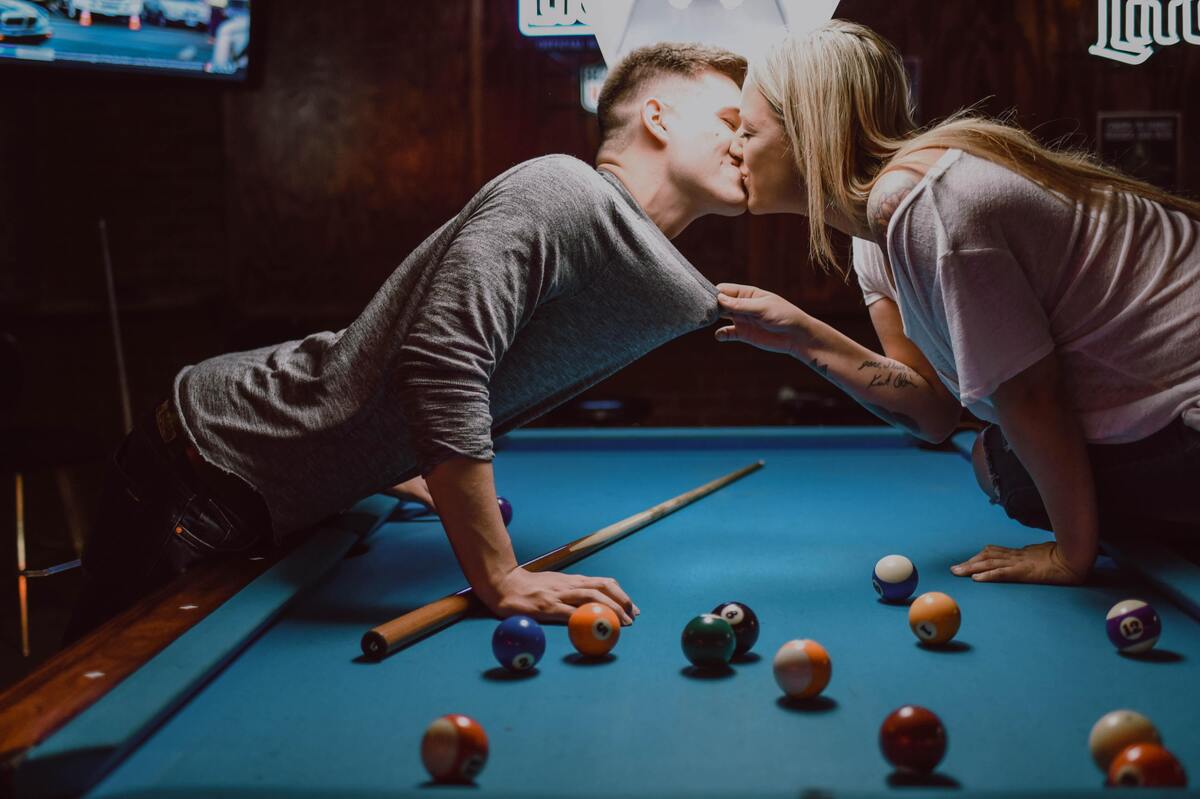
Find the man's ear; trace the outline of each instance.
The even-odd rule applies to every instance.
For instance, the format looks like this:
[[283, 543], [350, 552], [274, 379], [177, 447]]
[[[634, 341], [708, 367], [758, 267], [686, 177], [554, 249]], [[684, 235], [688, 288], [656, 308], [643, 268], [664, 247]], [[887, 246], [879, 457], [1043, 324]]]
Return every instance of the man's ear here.
[[643, 126], [648, 133], [662, 144], [666, 144], [668, 137], [667, 125], [665, 121], [665, 104], [655, 97], [645, 99], [641, 109], [641, 121]]

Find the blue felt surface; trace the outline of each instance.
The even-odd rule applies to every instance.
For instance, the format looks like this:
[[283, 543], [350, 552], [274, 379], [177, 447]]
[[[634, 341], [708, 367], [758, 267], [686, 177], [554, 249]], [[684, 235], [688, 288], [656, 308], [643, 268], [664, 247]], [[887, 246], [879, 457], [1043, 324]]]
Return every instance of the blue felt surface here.
[[[574, 662], [564, 628], [549, 628], [547, 653], [535, 676], [518, 680], [498, 679], [490, 651], [491, 619], [468, 619], [375, 665], [358, 658], [358, 638], [366, 628], [461, 587], [462, 578], [436, 521], [391, 523], [376, 533], [369, 553], [346, 561], [318, 589], [307, 594], [96, 789], [94, 796], [414, 795], [426, 791], [417, 749], [426, 723], [445, 712], [468, 713], [485, 725], [493, 751], [476, 793], [499, 795], [795, 795], [806, 789], [845, 792], [887, 791], [889, 769], [877, 750], [878, 725], [899, 704], [920, 703], [942, 715], [951, 745], [940, 773], [972, 791], [1087, 793], [1102, 783], [1085, 746], [1090, 725], [1107, 710], [1130, 706], [1152, 717], [1192, 775], [1200, 774], [1200, 706], [1195, 677], [1200, 659], [1200, 626], [1155, 592], [1118, 574], [1083, 588], [979, 584], [952, 576], [947, 568], [987, 544], [1022, 545], [1041, 539], [983, 501], [960, 455], [898, 447], [894, 436], [859, 437], [856, 445], [764, 447], [750, 436], [738, 450], [728, 437], [709, 449], [646, 436], [635, 450], [575, 445], [565, 436], [550, 446], [507, 446], [496, 461], [499, 489], [516, 507], [511, 532], [523, 560], [765, 456], [767, 468], [579, 563], [575, 571], [618, 578], [644, 612], [623, 634], [611, 663], [586, 666]], [[878, 604], [868, 578], [875, 560], [894, 551], [909, 555], [922, 571], [919, 591], [944, 590], [957, 598], [965, 619], [956, 651], [922, 650], [908, 629], [905, 608]], [[739, 665], [728, 679], [695, 679], [687, 674], [677, 638], [688, 618], [732, 598], [751, 604], [762, 621], [758, 660]], [[802, 711], [780, 706], [769, 663], [776, 647], [792, 637], [815, 638], [827, 647], [835, 664], [825, 703]], [[1165, 629], [1158, 656], [1143, 661], [1114, 654], [1104, 634], [1105, 610], [1127, 595], [1143, 596], [1159, 607]]]

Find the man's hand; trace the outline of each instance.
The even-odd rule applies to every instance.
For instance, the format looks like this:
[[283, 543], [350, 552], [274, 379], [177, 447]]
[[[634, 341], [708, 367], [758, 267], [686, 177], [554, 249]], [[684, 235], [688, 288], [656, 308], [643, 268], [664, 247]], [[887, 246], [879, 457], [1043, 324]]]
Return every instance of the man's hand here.
[[978, 581], [1037, 583], [1064, 585], [1076, 585], [1084, 582], [1086, 575], [1080, 575], [1070, 569], [1055, 542], [1044, 542], [1017, 549], [989, 545], [969, 560], [951, 567], [952, 573], [959, 576], [969, 576]]
[[733, 324], [718, 329], [715, 334], [718, 342], [740, 341], [767, 351], [797, 355], [799, 346], [807, 337], [806, 324], [812, 318], [793, 304], [774, 294], [755, 287], [726, 283], [717, 285], [719, 291], [718, 300], [722, 316], [729, 319]]
[[617, 615], [623, 625], [631, 624], [640, 611], [615, 580], [554, 572], [531, 572], [519, 567], [512, 571], [496, 586], [497, 596], [486, 603], [492, 611], [502, 618], [522, 613], [544, 622], [565, 622], [577, 607], [594, 602], [610, 607]]
[[386, 493], [399, 499], [418, 502], [428, 506], [431, 510], [436, 510], [434, 499], [424, 478], [418, 476], [389, 488]]

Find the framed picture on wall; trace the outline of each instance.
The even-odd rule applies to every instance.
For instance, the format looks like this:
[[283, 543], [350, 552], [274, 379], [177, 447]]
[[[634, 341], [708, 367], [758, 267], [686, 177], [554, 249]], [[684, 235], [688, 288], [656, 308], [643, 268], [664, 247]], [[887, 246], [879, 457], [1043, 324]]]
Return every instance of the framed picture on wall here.
[[1100, 158], [1108, 164], [1166, 190], [1178, 191], [1180, 187], [1183, 153], [1182, 119], [1180, 112], [1100, 112], [1098, 117], [1097, 147]]

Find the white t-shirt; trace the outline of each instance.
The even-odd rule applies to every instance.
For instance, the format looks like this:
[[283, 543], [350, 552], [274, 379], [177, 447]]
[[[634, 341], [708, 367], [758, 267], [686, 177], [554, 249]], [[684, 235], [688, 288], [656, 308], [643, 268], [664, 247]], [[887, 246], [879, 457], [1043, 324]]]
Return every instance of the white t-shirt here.
[[1089, 443], [1120, 443], [1143, 439], [1182, 415], [1186, 424], [1200, 430], [1200, 221], [1134, 194], [1110, 191], [1098, 213], [1087, 210], [1005, 168], [958, 150], [950, 150], [936, 163], [892, 215], [887, 234], [887, 258], [875, 242], [854, 239], [853, 263], [868, 306], [885, 296], [898, 304], [906, 335], [921, 349], [946, 385], [968, 409], [984, 420], [997, 420], [990, 399], [997, 387], [1050, 353], [1056, 352], [1067, 399], [1077, 414]]

